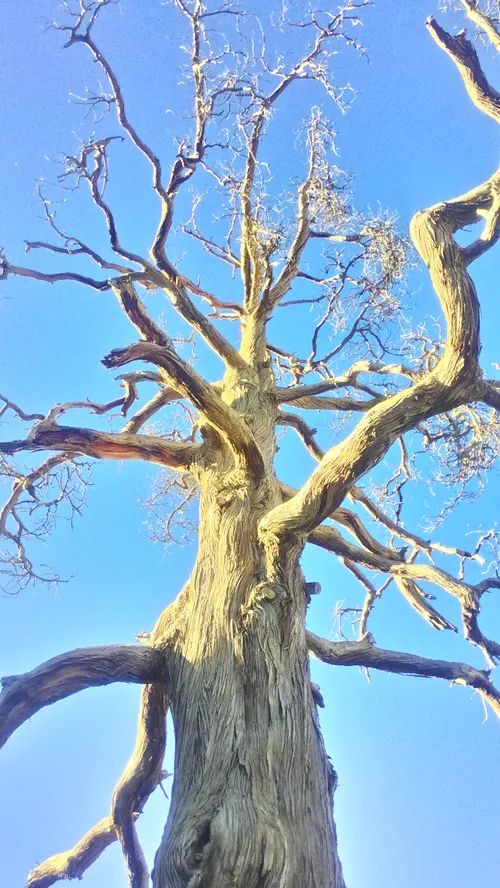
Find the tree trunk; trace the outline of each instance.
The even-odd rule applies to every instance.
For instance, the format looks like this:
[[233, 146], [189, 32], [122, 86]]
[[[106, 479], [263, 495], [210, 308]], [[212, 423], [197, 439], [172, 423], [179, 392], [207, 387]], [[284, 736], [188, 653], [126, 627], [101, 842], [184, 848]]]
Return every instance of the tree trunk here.
[[168, 637], [174, 651], [168, 654], [168, 692], [175, 729], [175, 772], [170, 811], [163, 839], [155, 860], [153, 888], [335, 888], [345, 886], [337, 853], [332, 809], [336, 775], [326, 755], [311, 687], [304, 626], [306, 602], [304, 579], [298, 563], [301, 547], [294, 541], [281, 562], [281, 583], [267, 583], [263, 550], [257, 534], [258, 520], [281, 499], [272, 473], [257, 489], [229, 465], [221, 465], [220, 450], [216, 466], [203, 472], [201, 481], [200, 540], [197, 562], [190, 580], [155, 631], [155, 644]]

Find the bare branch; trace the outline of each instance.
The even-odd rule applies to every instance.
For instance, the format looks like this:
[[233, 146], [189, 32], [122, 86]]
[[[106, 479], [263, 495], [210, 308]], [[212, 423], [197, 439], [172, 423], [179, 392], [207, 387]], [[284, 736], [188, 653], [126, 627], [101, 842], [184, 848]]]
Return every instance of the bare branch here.
[[104, 818], [85, 834], [81, 840], [69, 851], [55, 854], [31, 870], [26, 883], [26, 888], [49, 888], [57, 881], [67, 879], [81, 879], [84, 873], [99, 857], [108, 846], [117, 840], [116, 832], [112, 816]]
[[[368, 512], [372, 518], [388, 530], [392, 536], [397, 537], [412, 545], [414, 549], [422, 551], [430, 556], [433, 551], [460, 557], [462, 570], [465, 560], [474, 560], [484, 563], [478, 551], [471, 552], [460, 548], [449, 546], [439, 542], [426, 539], [410, 531], [386, 515], [360, 487], [354, 486], [349, 491], [348, 496], [352, 501], [360, 503]], [[311, 428], [299, 414], [280, 413], [278, 423], [294, 428], [307, 449], [318, 462], [324, 457], [324, 452], [315, 439], [316, 430]], [[366, 539], [369, 534], [360, 522], [363, 532], [355, 531], [357, 537], [364, 545]], [[296, 493], [295, 489], [281, 483], [282, 492], [286, 488], [285, 496], [288, 499]], [[349, 526], [346, 522], [342, 522], [337, 516], [348, 511], [339, 508], [330, 516], [336, 520]], [[380, 551], [369, 544], [368, 549], [375, 552]], [[394, 551], [383, 547], [387, 553], [391, 553], [391, 558]]]
[[476, 219], [479, 208], [489, 210], [495, 200], [500, 176], [498, 172], [487, 182], [462, 197], [448, 203], [441, 203], [416, 215], [412, 222], [412, 235], [421, 254], [428, 263], [433, 283], [448, 324], [448, 331], [444, 354], [428, 375], [406, 389], [372, 407], [346, 440], [329, 451], [309, 480], [295, 498], [275, 508], [261, 522], [260, 527], [263, 538], [278, 537], [283, 534], [309, 532], [338, 507], [353, 484], [382, 458], [394, 441], [420, 421], [474, 399], [480, 383], [479, 359], [479, 306], [474, 285], [467, 272], [462, 250], [453, 237], [454, 232]]
[[336, 665], [355, 665], [405, 675], [439, 678], [470, 687], [479, 692], [481, 696], [491, 707], [496, 715], [500, 717], [500, 693], [489, 680], [489, 673], [463, 663], [429, 659], [411, 654], [385, 650], [376, 647], [367, 635], [363, 641], [343, 642], [330, 642], [307, 631], [306, 636], [309, 650], [316, 657], [324, 662]]
[[475, 105], [482, 111], [494, 119], [500, 122], [500, 94], [491, 87], [482, 69], [475, 49], [471, 42], [461, 34], [452, 36], [441, 27], [431, 15], [427, 20], [426, 25], [431, 35], [438, 45], [452, 58], [461, 74], [468, 93]]
[[467, 15], [477, 26], [481, 31], [487, 34], [490, 42], [496, 49], [500, 51], [500, 31], [492, 15], [488, 15], [481, 10], [478, 0], [461, 0]]
[[[332, 38], [346, 36], [342, 29], [344, 17], [350, 6], [346, 4], [322, 26], [312, 15], [311, 22], [316, 30], [316, 38], [313, 46], [287, 73], [280, 69], [273, 72], [280, 80], [277, 86], [265, 96], [261, 96], [253, 89], [253, 97], [257, 108], [248, 124], [248, 133], [245, 128], [247, 153], [246, 166], [240, 192], [241, 210], [242, 216], [240, 265], [245, 294], [245, 306], [251, 312], [256, 311], [259, 303], [262, 275], [261, 260], [258, 236], [258, 225], [254, 216], [252, 201], [252, 196], [257, 166], [257, 157], [266, 122], [275, 103], [295, 81], [314, 79], [321, 83], [326, 89], [331, 98], [338, 102], [339, 98], [328, 81], [320, 61], [325, 49], [325, 43]], [[280, 290], [290, 275], [295, 273], [296, 265], [294, 257], [298, 259], [308, 236], [306, 184], [303, 194], [304, 201], [299, 209], [300, 219], [295, 246], [292, 250], [289, 263], [280, 284]], [[367, 5], [361, 1], [360, 6]]]
[[112, 805], [112, 814], [102, 820], [81, 839], [70, 851], [54, 855], [35, 867], [29, 874], [26, 888], [48, 888], [60, 879], [82, 878], [83, 874], [110, 844], [119, 839], [122, 845], [131, 877], [130, 884], [136, 887], [145, 885], [145, 871], [135, 832], [135, 821], [141, 813], [148, 798], [165, 775], [161, 768], [164, 754], [166, 737], [166, 700], [162, 682], [144, 686], [142, 694], [136, 743], [134, 751], [115, 789]]
[[293, 281], [297, 274], [301, 256], [309, 239], [310, 231], [309, 205], [310, 191], [315, 172], [318, 138], [318, 132], [321, 126], [321, 118], [317, 112], [312, 118], [308, 133], [309, 141], [309, 165], [307, 177], [298, 190], [297, 211], [297, 229], [283, 268], [275, 282], [263, 296], [260, 310], [265, 316], [269, 316], [275, 307], [290, 288]]
[[227, 366], [244, 371], [248, 371], [248, 366], [241, 355], [208, 319], [194, 304], [187, 294], [183, 279], [179, 278], [174, 284], [164, 279], [161, 285], [168, 294], [175, 309], [188, 324], [199, 333], [216, 354], [220, 356]]
[[171, 346], [171, 342], [161, 328], [155, 323], [146, 310], [142, 301], [140, 300], [131, 280], [126, 278], [122, 278], [112, 282], [112, 288], [122, 308], [134, 326], [146, 341], [153, 342], [163, 346]]
[[99, 291], [104, 291], [110, 289], [110, 285], [108, 281], [100, 281], [84, 275], [68, 272], [44, 273], [33, 269], [12, 265], [7, 261], [4, 255], [0, 253], [0, 280], [5, 280], [10, 275], [21, 277], [26, 277], [46, 282], [53, 284], [62, 281], [67, 281], [79, 283]]
[[291, 427], [295, 429], [303, 441], [307, 449], [318, 461], [322, 459], [324, 453], [315, 440], [316, 429], [311, 428], [300, 415], [296, 414], [288, 413], [281, 411], [277, 421], [279, 425], [283, 425]]
[[42, 708], [86, 688], [101, 686], [121, 681], [139, 683], [163, 681], [165, 677], [165, 658], [156, 649], [137, 645], [109, 645], [77, 649], [49, 660], [29, 673], [5, 677], [1, 680], [3, 688], [0, 698], [1, 727], [0, 732], [0, 746], [4, 745], [13, 732], [25, 721]]
[[158, 392], [142, 407], [132, 416], [123, 428], [121, 433], [136, 434], [142, 426], [166, 405], [182, 398], [182, 394], [169, 387], [164, 387]]
[[[137, 360], [149, 361], [165, 371], [166, 381], [185, 396], [201, 413], [225, 438], [238, 460], [242, 460], [258, 478], [263, 474], [262, 456], [250, 429], [236, 411], [224, 402], [209, 384], [184, 361], [170, 349], [160, 347], [152, 343], [139, 342], [125, 348], [114, 350], [102, 360], [104, 365], [109, 368], [122, 366], [127, 363]], [[188, 445], [174, 445], [179, 447]]]
[[481, 397], [484, 402], [490, 406], [500, 410], [500, 389], [494, 385], [485, 380], [484, 388], [481, 394]]
[[[38, 581], [50, 584], [59, 582], [60, 578], [52, 571], [41, 573], [37, 572], [26, 552], [25, 543], [28, 538], [42, 538], [50, 532], [56, 510], [64, 501], [69, 505], [71, 521], [75, 514], [79, 514], [83, 505], [86, 482], [79, 467], [74, 464], [67, 454], [63, 454], [47, 460], [25, 476], [5, 462], [0, 473], [13, 481], [11, 493], [0, 512], [0, 537], [14, 548], [0, 552], [0, 575], [8, 579], [2, 590], [10, 594], [15, 594], [32, 582]], [[55, 493], [47, 495], [47, 490], [55, 485]], [[58, 474], [52, 470], [59, 467], [63, 470]]]
[[153, 169], [153, 187], [162, 199], [166, 202], [166, 192], [162, 184], [162, 171], [159, 159], [142, 139], [129, 121], [122, 92], [117, 78], [113, 70], [98, 48], [91, 36], [91, 29], [97, 14], [97, 10], [84, 33], [77, 33], [82, 20], [78, 20], [76, 27], [62, 30], [70, 30], [70, 37], [66, 46], [78, 43], [82, 43], [88, 46], [95, 60], [102, 68], [112, 88], [119, 122], [134, 144], [150, 163]]
[[[464, 636], [473, 644], [480, 648], [491, 667], [500, 659], [500, 644], [493, 640], [486, 638], [479, 628], [480, 600], [485, 591], [491, 588], [500, 588], [500, 581], [498, 577], [489, 577], [475, 585], [466, 582], [433, 565], [405, 561], [399, 552], [387, 549], [383, 552], [371, 552], [367, 549], [356, 546], [346, 540], [332, 527], [320, 526], [308, 534], [308, 541], [335, 553], [341, 557], [366, 566], [371, 569], [389, 574], [412, 606], [431, 625], [438, 629], [451, 629], [456, 631], [455, 627], [431, 606], [416, 581], [431, 582], [458, 599], [461, 607]], [[336, 513], [331, 516], [335, 519]]]
[[45, 418], [43, 414], [28, 414], [12, 401], [0, 394], [0, 401], [4, 401], [4, 405], [0, 411], [0, 418], [9, 410], [11, 411], [22, 420], [28, 422], [36, 420], [42, 420]]
[[119, 460], [138, 459], [182, 470], [193, 463], [200, 453], [201, 445], [179, 443], [144, 435], [122, 434], [112, 434], [74, 427], [59, 426], [53, 422], [46, 423], [37, 424], [26, 439], [0, 443], [0, 453], [9, 454], [22, 451], [54, 450], [72, 454], [81, 454], [97, 459], [110, 459]]
[[149, 888], [149, 876], [148, 867], [136, 832], [135, 821], [149, 796], [159, 783], [163, 775], [162, 767], [166, 741], [166, 723], [167, 701], [163, 683], [159, 682], [144, 687], [142, 694], [138, 728], [135, 746], [131, 757], [114, 791], [112, 802], [112, 816], [117, 836], [120, 842], [129, 878], [130, 888]]
[[[376, 398], [368, 400], [358, 400], [354, 398], [342, 397], [300, 396], [300, 394], [292, 399], [293, 406], [299, 409], [314, 410], [334, 410], [358, 412], [366, 412], [386, 399], [383, 398]], [[296, 388], [309, 388], [309, 386], [301, 386]]]

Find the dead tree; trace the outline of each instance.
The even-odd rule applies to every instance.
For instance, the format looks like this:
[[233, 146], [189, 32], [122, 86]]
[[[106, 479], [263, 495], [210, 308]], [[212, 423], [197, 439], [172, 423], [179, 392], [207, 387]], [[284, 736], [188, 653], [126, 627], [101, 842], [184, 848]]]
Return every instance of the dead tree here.
[[[342, 106], [347, 93], [332, 74], [332, 46], [359, 48], [352, 33], [368, 0], [349, 0], [331, 15], [313, 11], [294, 21], [283, 10], [265, 40], [255, 21], [229, 1], [219, 6], [197, 0], [171, 0], [189, 33], [194, 113], [169, 170], [133, 125], [117, 74], [98, 45], [98, 21], [114, 0], [68, 0], [65, 21], [55, 24], [69, 47], [82, 46], [94, 60], [106, 86], [84, 98], [102, 129], [115, 114], [123, 135], [149, 162], [160, 214], [149, 256], [125, 246], [106, 189], [118, 136], [94, 136], [63, 160], [58, 185], [71, 191], [86, 189], [107, 229], [109, 244], [101, 251], [63, 228], [42, 183], [37, 187], [51, 240], [25, 243], [27, 252], [45, 251], [68, 261], [51, 273], [1, 260], [2, 279], [25, 277], [48, 283], [73, 281], [115, 297], [140, 339], [105, 355], [103, 365], [117, 372], [125, 393], [108, 404], [80, 401], [56, 405], [47, 415], [26, 413], [5, 395], [0, 413], [32, 425], [26, 437], [1, 443], [3, 474], [12, 477], [12, 491], [0, 514], [0, 531], [6, 543], [1, 565], [7, 586], [56, 579], [34, 566], [29, 556], [29, 538], [45, 534], [63, 503], [79, 512], [86, 459], [151, 461], [169, 471], [169, 491], [187, 502], [199, 494], [198, 558], [190, 579], [141, 644], [86, 648], [54, 658], [28, 674], [5, 677], [0, 702], [2, 743], [38, 709], [87, 687], [124, 681], [144, 684], [136, 747], [113, 795], [110, 814], [69, 851], [55, 855], [31, 871], [27, 885], [37, 888], [80, 876], [111, 842], [119, 840], [132, 888], [150, 884], [134, 823], [162, 776], [166, 711], [171, 710], [176, 730], [175, 778], [168, 822], [153, 870], [153, 886], [342, 888], [344, 882], [336, 846], [332, 801], [337, 779], [324, 750], [316, 711], [322, 698], [309, 679], [309, 653], [327, 663], [444, 679], [472, 687], [500, 715], [500, 695], [489, 676], [500, 655], [500, 644], [486, 637], [479, 625], [482, 594], [500, 586], [496, 573], [472, 584], [465, 573], [496, 535], [485, 533], [473, 552], [450, 547], [406, 529], [400, 516], [405, 486], [420, 451], [432, 457], [460, 490], [498, 455], [499, 384], [485, 378], [480, 365], [479, 302], [468, 266], [496, 243], [500, 233], [500, 173], [465, 194], [416, 213], [410, 235], [430, 274], [447, 329], [442, 341], [420, 327], [397, 336], [408, 246], [390, 217], [355, 211], [348, 178], [334, 165], [333, 134], [325, 117], [315, 107], [302, 133], [308, 159], [293, 201], [274, 194], [262, 157], [270, 118], [287, 90], [321, 85], [330, 101]], [[378, 648], [369, 629], [370, 613], [389, 583], [394, 583], [418, 614], [437, 630], [456, 629], [436, 608], [424, 582], [455, 597], [460, 604], [464, 637], [484, 653], [487, 669]], [[327, 641], [306, 631], [306, 607], [317, 586], [306, 582], [300, 567], [302, 549], [310, 544], [330, 551], [358, 578], [366, 596], [357, 613], [358, 640]], [[499, 121], [500, 97], [484, 75], [474, 43], [461, 33], [454, 37], [429, 17], [428, 32], [454, 62], [476, 107]], [[210, 383], [182, 354], [174, 331], [166, 330], [145, 305], [149, 290], [162, 291], [195, 337], [201, 337], [222, 364], [221, 378]], [[232, 272], [225, 300], [187, 275], [171, 255], [175, 236], [195, 245]], [[275, 469], [278, 427], [291, 427], [319, 464], [299, 491], [279, 481]], [[312, 305], [318, 317], [302, 356], [268, 340], [268, 324], [285, 306]], [[195, 193], [190, 218], [177, 218], [179, 195], [200, 177], [213, 182], [219, 215], [215, 236], [206, 232], [202, 196]], [[116, 432], [62, 424], [70, 409], [105, 415], [120, 409], [127, 422]], [[498, 50], [500, 33], [491, 8], [460, 0], [471, 23]], [[324, 453], [304, 415], [323, 410], [336, 428], [337, 442]], [[365, 479], [384, 457], [400, 447], [400, 467], [373, 496]], [[148, 421], [175, 409], [184, 412], [183, 429], [171, 424], [160, 434], [144, 428]], [[53, 452], [39, 465], [20, 470], [9, 458], [20, 452]], [[274, 50], [291, 34], [303, 50], [292, 63]], [[481, 235], [464, 246], [454, 235], [480, 221]], [[158, 385], [152, 400], [137, 407], [144, 380]], [[95, 265], [94, 276], [74, 271], [82, 257]], [[233, 321], [232, 334], [222, 335], [220, 321]], [[442, 567], [444, 555], [457, 560], [448, 571]], [[162, 486], [152, 504], [161, 509]]]

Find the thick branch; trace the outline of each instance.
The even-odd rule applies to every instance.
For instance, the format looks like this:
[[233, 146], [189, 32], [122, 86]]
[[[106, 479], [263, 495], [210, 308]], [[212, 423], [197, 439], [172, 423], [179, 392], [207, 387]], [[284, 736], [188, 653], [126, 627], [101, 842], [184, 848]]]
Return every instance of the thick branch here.
[[238, 460], [242, 460], [251, 470], [255, 476], [260, 477], [263, 472], [263, 463], [261, 454], [252, 433], [242, 417], [232, 408], [224, 402], [214, 390], [193, 368], [170, 349], [160, 347], [152, 343], [139, 342], [125, 348], [114, 350], [102, 360], [106, 367], [118, 367], [136, 360], [149, 361], [164, 370], [167, 382], [189, 400], [206, 419], [212, 425], [222, 434], [235, 454]]
[[115, 789], [112, 802], [112, 814], [117, 836], [121, 844], [129, 879], [129, 888], [148, 888], [149, 884], [148, 867], [136, 832], [135, 821], [149, 796], [161, 780], [166, 741], [166, 722], [167, 702], [163, 682], [145, 686], [142, 694], [136, 743], [131, 757]]
[[[292, 399], [292, 405], [298, 409], [315, 410], [334, 410], [358, 412], [365, 412], [369, 410], [377, 404], [384, 400], [384, 398], [375, 398], [368, 400], [359, 400], [348, 397], [325, 397], [309, 395], [304, 397], [300, 395]], [[300, 388], [309, 388], [309, 386], [301, 386]]]
[[117, 840], [116, 832], [112, 817], [108, 816], [100, 821], [90, 830], [83, 837], [71, 850], [53, 855], [30, 871], [26, 884], [26, 888], [50, 888], [56, 881], [70, 879], [81, 879], [84, 873], [98, 858], [107, 847]]
[[164, 657], [156, 649], [137, 645], [111, 645], [77, 649], [49, 660], [28, 673], [4, 677], [2, 681], [3, 690], [0, 696], [0, 747], [19, 726], [42, 708], [84, 689], [119, 682], [145, 683], [164, 681]]
[[222, 359], [227, 366], [244, 371], [248, 369], [246, 362], [236, 349], [232, 345], [194, 304], [188, 295], [185, 287], [180, 278], [174, 283], [167, 283], [163, 282], [162, 286], [168, 294], [175, 309], [188, 324], [199, 333], [216, 354]]
[[484, 402], [490, 406], [500, 410], [500, 389], [494, 385], [485, 381], [483, 390], [481, 394], [481, 398]]
[[261, 521], [261, 533], [268, 539], [290, 533], [308, 533], [337, 508], [356, 481], [379, 462], [397, 438], [423, 420], [474, 399], [480, 388], [479, 351], [479, 304], [462, 250], [453, 237], [454, 232], [475, 220], [479, 209], [490, 209], [496, 197], [500, 176], [498, 172], [487, 182], [457, 200], [439, 204], [416, 215], [412, 222], [412, 238], [427, 264], [448, 325], [444, 355], [431, 372], [413, 385], [373, 406], [347, 439], [329, 451], [297, 496], [273, 510]]
[[113, 282], [112, 288], [122, 308], [134, 326], [145, 340], [164, 346], [172, 344], [162, 329], [155, 323], [146, 310], [143, 303], [139, 298], [131, 280], [126, 278], [121, 278]]
[[314, 656], [326, 663], [337, 665], [355, 665], [399, 674], [426, 677], [441, 678], [473, 688], [479, 692], [482, 697], [492, 708], [496, 715], [500, 717], [500, 693], [489, 679], [489, 673], [463, 663], [429, 659], [411, 654], [379, 649], [372, 644], [369, 635], [366, 640], [349, 642], [330, 642], [307, 631], [306, 637], [309, 650]]
[[173, 442], [162, 438], [143, 435], [103, 433], [93, 430], [41, 422], [37, 425], [26, 439], [0, 443], [0, 453], [9, 454], [21, 451], [55, 450], [73, 454], [81, 454], [97, 459], [119, 460], [138, 459], [177, 469], [184, 469], [189, 467], [200, 453], [201, 445]]
[[[472, 552], [427, 540], [408, 530], [386, 515], [369, 497], [361, 487], [353, 486], [349, 491], [348, 496], [354, 502], [359, 502], [369, 513], [372, 518], [389, 530], [391, 534], [411, 544], [414, 548], [422, 550], [429, 554], [432, 550], [448, 554], [452, 554], [462, 558], [478, 558]], [[294, 428], [309, 452], [319, 463], [324, 456], [324, 452], [315, 439], [316, 429], [312, 429], [300, 415], [282, 412], [279, 416], [278, 423]], [[284, 498], [289, 499], [297, 492], [290, 486]], [[333, 516], [338, 515], [341, 510], [337, 509]], [[491, 404], [500, 408], [500, 399], [497, 404]], [[281, 484], [282, 492], [284, 487], [288, 486]], [[363, 542], [358, 533], [358, 539]]]
[[462, 35], [453, 36], [447, 33], [432, 16], [427, 19], [427, 28], [438, 45], [453, 59], [462, 77], [469, 96], [477, 107], [495, 120], [500, 121], [500, 95], [495, 89], [491, 87], [482, 70], [477, 53], [472, 43]]
[[491, 44], [500, 52], [500, 32], [492, 17], [484, 13], [479, 6], [479, 0], [460, 0], [465, 8], [467, 16], [475, 23], [480, 30], [487, 34]]
[[118, 783], [113, 797], [112, 814], [98, 823], [69, 851], [53, 855], [30, 872], [25, 888], [48, 888], [60, 879], [81, 879], [84, 873], [110, 844], [118, 839], [122, 842], [130, 877], [130, 884], [136, 888], [148, 884], [146, 880], [147, 872], [135, 831], [135, 821], [142, 811], [147, 800], [165, 774], [161, 769], [166, 741], [166, 700], [162, 682], [146, 685], [142, 694], [136, 743], [133, 753]]

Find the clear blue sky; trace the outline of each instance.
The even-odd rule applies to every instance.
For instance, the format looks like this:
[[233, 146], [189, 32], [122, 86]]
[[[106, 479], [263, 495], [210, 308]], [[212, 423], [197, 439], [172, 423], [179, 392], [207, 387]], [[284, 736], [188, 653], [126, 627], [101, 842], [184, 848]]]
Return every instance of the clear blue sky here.
[[[348, 888], [471, 888], [491, 888], [500, 873], [499, 829], [500, 756], [498, 725], [492, 716], [483, 724], [483, 708], [470, 691], [438, 682], [374, 674], [370, 685], [358, 670], [313, 666], [327, 705], [321, 716], [327, 748], [341, 779], [335, 806], [341, 852]], [[356, 173], [357, 206], [386, 207], [397, 212], [405, 225], [417, 209], [462, 193], [493, 173], [499, 152], [495, 127], [472, 106], [452, 62], [433, 44], [424, 27], [425, 16], [436, 12], [434, 0], [380, 0], [366, 15], [362, 37], [371, 62], [341, 52], [339, 80], [350, 81], [358, 95], [345, 118], [333, 110], [342, 167]], [[74, 579], [54, 591], [41, 586], [0, 602], [2, 636], [0, 674], [20, 673], [63, 651], [91, 644], [132, 641], [138, 631], [149, 628], [189, 575], [196, 548], [162, 550], [144, 537], [146, 516], [138, 501], [146, 495], [152, 470], [142, 464], [98, 464], [85, 514], [72, 531], [62, 520], [40, 558]], [[32, 865], [71, 846], [109, 810], [112, 791], [133, 746], [139, 689], [130, 685], [84, 692], [39, 713], [9, 741], [0, 758], [2, 886], [19, 888]], [[96, 73], [82, 47], [61, 51], [61, 36], [43, 27], [58, 12], [52, 0], [31, 4], [5, 0], [0, 11], [2, 129], [0, 133], [0, 240], [11, 262], [22, 262], [23, 240], [48, 236], [38, 219], [32, 178], [53, 173], [46, 159], [73, 150], [81, 125], [82, 109], [68, 102], [68, 93], [80, 94]], [[44, 411], [57, 402], [86, 397], [103, 402], [117, 396], [115, 384], [99, 361], [112, 348], [132, 341], [134, 333], [110, 296], [63, 284], [58, 287], [11, 279], [0, 288], [0, 389], [28, 410]], [[101, 41], [118, 71], [135, 125], [167, 160], [171, 156], [175, 117], [165, 110], [181, 111], [186, 94], [178, 84], [178, 45], [184, 32], [158, 0], [126, 1], [103, 17]], [[371, 627], [380, 646], [483, 665], [480, 656], [452, 635], [432, 631], [391, 588]], [[125, 242], [133, 248], [147, 245], [157, 213], [147, 166], [126, 148], [118, 152], [111, 192]], [[303, 565], [308, 579], [320, 581], [324, 590], [311, 615], [310, 628], [328, 637], [333, 629], [331, 611], [337, 599], [357, 603], [359, 591], [334, 557], [307, 550]], [[485, 369], [498, 359], [498, 252], [473, 268], [482, 306]], [[462, 545], [468, 532], [494, 523], [499, 476], [492, 473], [489, 490], [480, 503], [465, 503], [441, 532], [446, 542]], [[295, 94], [279, 111], [275, 121], [289, 132], [270, 149], [270, 159], [288, 165], [305, 100]], [[126, 883], [118, 847], [114, 846], [84, 875], [85, 888], [118, 888]], [[139, 833], [151, 863], [167, 813], [167, 801], [157, 790], [139, 823]], [[292, 439], [279, 454], [284, 478], [298, 485], [312, 465]], [[423, 271], [412, 303], [415, 317], [439, 312]], [[80, 204], [74, 225], [98, 245], [103, 243], [100, 221]], [[500, 635], [500, 606], [492, 594], [482, 622], [489, 635]], [[415, 530], [433, 495], [429, 491], [408, 514]], [[459, 619], [454, 601], [442, 601], [442, 609], [450, 619]], [[32, 254], [31, 262], [48, 269], [47, 259]], [[291, 327], [282, 331], [282, 343], [297, 334]], [[173, 762], [171, 733], [165, 767]], [[208, 373], [216, 372], [200, 349]]]

